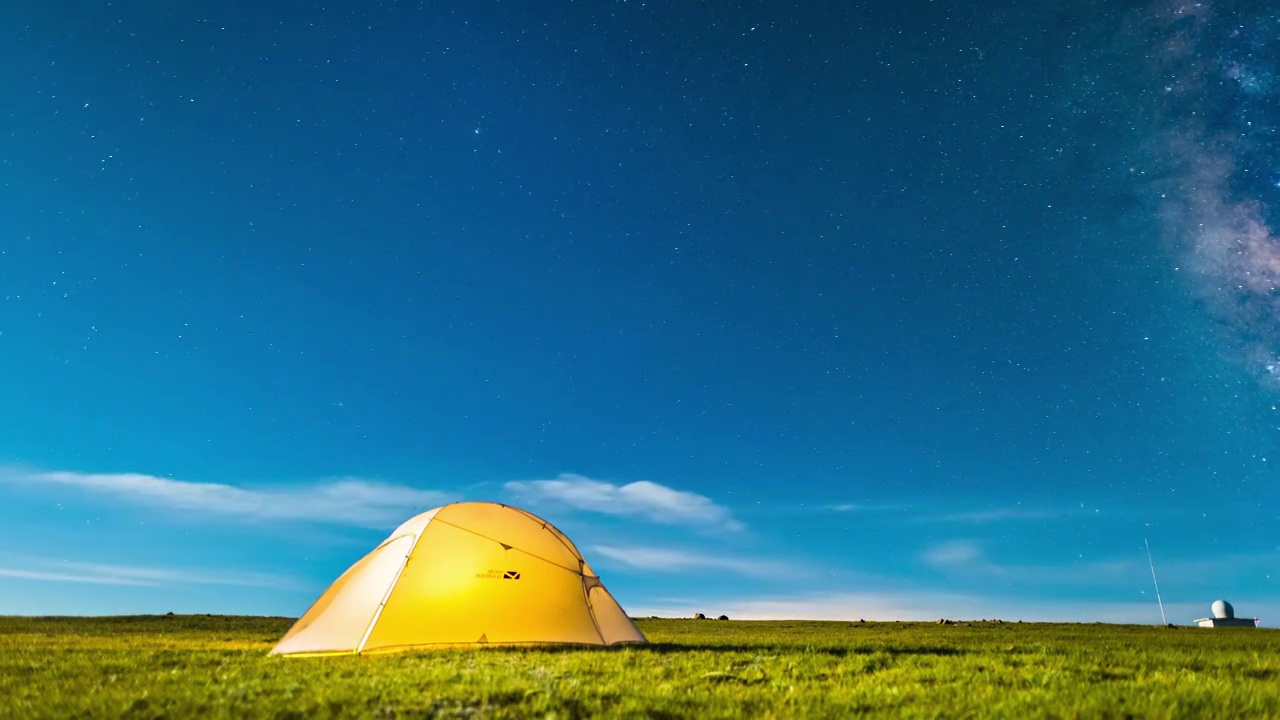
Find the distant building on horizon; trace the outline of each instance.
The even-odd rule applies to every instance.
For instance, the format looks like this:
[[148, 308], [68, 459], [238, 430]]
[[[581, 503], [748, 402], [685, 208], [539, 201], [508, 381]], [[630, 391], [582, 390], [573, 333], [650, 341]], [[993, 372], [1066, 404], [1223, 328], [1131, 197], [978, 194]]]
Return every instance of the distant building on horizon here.
[[1231, 604], [1224, 600], [1217, 600], [1211, 605], [1212, 617], [1198, 619], [1194, 621], [1201, 627], [1257, 627], [1257, 619], [1235, 618], [1234, 609]]

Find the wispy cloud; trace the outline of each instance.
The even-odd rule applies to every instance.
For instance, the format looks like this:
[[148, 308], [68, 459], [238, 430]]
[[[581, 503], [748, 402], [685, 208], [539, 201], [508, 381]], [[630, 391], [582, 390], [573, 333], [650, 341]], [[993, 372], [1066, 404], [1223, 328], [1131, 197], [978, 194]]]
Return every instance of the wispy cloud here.
[[[1276, 569], [1280, 567], [1280, 546], [1276, 550], [1255, 552], [1226, 552], [1206, 557], [1167, 558], [1157, 561], [1161, 582], [1170, 582], [1182, 585], [1192, 584], [1207, 578], [1239, 578], [1249, 576], [1262, 576], [1268, 579], [1280, 576]], [[1144, 559], [1134, 563], [1144, 574], [1147, 569]]]
[[922, 521], [981, 524], [1001, 521], [1042, 520], [1073, 516], [1079, 514], [1065, 511], [1027, 509], [1019, 507], [1007, 507], [973, 511], [948, 513], [921, 517]]
[[[1031, 564], [1002, 562], [990, 556], [982, 544], [967, 540], [954, 540], [929, 546], [917, 553], [917, 558], [922, 564], [956, 579], [983, 581], [999, 580], [1002, 584], [1027, 587], [1127, 587], [1145, 590], [1151, 583], [1150, 571], [1140, 545], [1128, 556], [1114, 554], [1094, 559], [1067, 558], [1062, 563], [1042, 562]], [[1207, 578], [1239, 580], [1245, 578], [1270, 579], [1276, 567], [1280, 566], [1280, 549], [1273, 551], [1221, 553], [1210, 556], [1167, 558], [1158, 563], [1160, 581], [1166, 588], [1196, 586], [1204, 583]]]
[[265, 573], [239, 572], [221, 572], [65, 561], [29, 559], [21, 564], [28, 567], [0, 567], [0, 577], [41, 581], [130, 586], [211, 585], [288, 588], [300, 586], [298, 581], [291, 577]]
[[908, 506], [852, 502], [816, 503], [799, 503], [758, 502], [741, 506], [737, 510], [740, 515], [752, 518], [805, 517], [819, 517], [826, 516], [834, 518], [846, 515], [885, 516], [893, 512], [904, 513], [910, 510]]
[[984, 553], [980, 546], [974, 543], [966, 541], [951, 541], [932, 546], [922, 551], [919, 556], [925, 563], [931, 566], [944, 569], [953, 569], [959, 567], [971, 567], [977, 564], [986, 562]]
[[637, 569], [667, 572], [690, 572], [706, 570], [718, 570], [751, 577], [792, 577], [803, 571], [799, 564], [731, 556], [719, 553], [696, 553], [675, 549], [647, 547], [618, 547], [597, 545], [593, 547], [594, 553], [611, 561]]
[[132, 579], [90, 574], [53, 572], [47, 571], [0, 567], [0, 577], [42, 581], [135, 586], [153, 586], [155, 582], [146, 582]]
[[706, 497], [692, 492], [680, 491], [651, 481], [640, 481], [619, 485], [571, 474], [564, 474], [554, 480], [514, 481], [506, 483], [506, 489], [526, 501], [559, 503], [576, 509], [619, 516], [640, 517], [663, 524], [700, 526], [735, 531], [743, 529], [743, 524], [734, 518], [729, 510]]
[[847, 502], [790, 506], [785, 508], [769, 508], [767, 512], [781, 512], [821, 514], [826, 513], [856, 513], [870, 515], [893, 513], [895, 517], [909, 522], [928, 523], [984, 524], [993, 522], [1047, 520], [1099, 515], [1099, 511], [1080, 508], [1028, 508], [1017, 505], [1005, 507], [970, 509], [956, 509], [952, 507], [940, 507], [932, 503], [915, 501], [911, 502], [872, 503], [868, 502]]
[[1140, 577], [1141, 566], [1136, 561], [1126, 560], [1071, 562], [1059, 565], [1043, 564], [1003, 564], [991, 559], [980, 544], [964, 540], [954, 540], [930, 546], [919, 552], [918, 558], [926, 565], [950, 574], [976, 578], [999, 578], [1007, 582], [1032, 585], [1049, 583], [1056, 584], [1069, 583], [1079, 585], [1099, 584], [1112, 585], [1117, 582]]
[[818, 506], [822, 510], [839, 513], [866, 512], [872, 513], [877, 512], [901, 511], [907, 509], [907, 506], [901, 505], [885, 504], [863, 503], [838, 503]]
[[303, 485], [274, 488], [249, 488], [217, 483], [194, 482], [135, 473], [31, 472], [0, 469], [0, 479], [50, 487], [61, 487], [115, 497], [130, 501], [193, 512], [263, 519], [300, 520], [374, 527], [393, 525], [418, 512], [443, 503], [449, 498], [443, 493], [350, 478]]

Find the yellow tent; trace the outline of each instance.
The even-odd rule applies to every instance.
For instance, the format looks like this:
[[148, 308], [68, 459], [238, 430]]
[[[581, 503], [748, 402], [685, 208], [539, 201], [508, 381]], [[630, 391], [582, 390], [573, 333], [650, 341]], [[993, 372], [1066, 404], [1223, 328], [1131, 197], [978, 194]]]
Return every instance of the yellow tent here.
[[388, 652], [426, 646], [463, 646], [479, 644], [564, 643], [598, 645], [647, 642], [568, 538], [555, 527], [526, 511], [505, 505], [473, 502], [449, 504], [414, 517], [397, 528], [384, 542], [342, 574], [280, 640], [271, 654], [312, 655]]

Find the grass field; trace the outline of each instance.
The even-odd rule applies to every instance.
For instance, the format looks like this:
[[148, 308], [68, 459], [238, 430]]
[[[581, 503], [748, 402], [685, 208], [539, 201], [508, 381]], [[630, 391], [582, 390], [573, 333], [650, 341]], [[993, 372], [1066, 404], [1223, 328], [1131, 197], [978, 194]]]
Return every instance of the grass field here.
[[0, 717], [124, 717], [128, 718], [263, 717], [317, 717], [580, 718], [843, 717], [864, 713], [914, 717], [1280, 717], [1280, 633], [1272, 630], [1176, 628], [1096, 625], [763, 622], [644, 620], [639, 623], [652, 645], [604, 649], [515, 649], [445, 650], [385, 656], [309, 659], [268, 657], [266, 652], [291, 623], [290, 619], [211, 616], [103, 618], [0, 618]]

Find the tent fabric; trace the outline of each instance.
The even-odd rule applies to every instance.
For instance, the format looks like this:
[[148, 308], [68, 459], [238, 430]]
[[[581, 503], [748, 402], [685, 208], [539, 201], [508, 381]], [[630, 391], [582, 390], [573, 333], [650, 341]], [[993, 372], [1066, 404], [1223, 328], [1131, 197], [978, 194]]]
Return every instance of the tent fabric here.
[[647, 642], [570, 540], [551, 524], [523, 510], [498, 503], [453, 503], [416, 516], [398, 527], [385, 541], [341, 575], [271, 650], [273, 655], [317, 655], [390, 652], [422, 647], [560, 643], [595, 645]]

